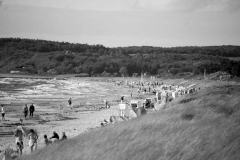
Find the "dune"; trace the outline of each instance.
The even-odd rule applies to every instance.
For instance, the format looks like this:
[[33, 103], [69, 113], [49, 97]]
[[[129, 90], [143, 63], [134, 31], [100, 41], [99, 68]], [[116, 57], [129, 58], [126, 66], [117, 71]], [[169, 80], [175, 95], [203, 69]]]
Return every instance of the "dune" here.
[[217, 160], [224, 159], [233, 160], [240, 159], [239, 148], [240, 150], [240, 108], [239, 104], [240, 102], [240, 85], [227, 85], [223, 84], [210, 87], [193, 94], [183, 96], [174, 100], [170, 103], [168, 103], [165, 109], [131, 120], [124, 122], [116, 123], [103, 127], [99, 127], [86, 132], [62, 142], [56, 143], [21, 158], [25, 160], [53, 160], [57, 159], [61, 160], [94, 159], [114, 160], [131, 159], [146, 159], [151, 160], [162, 159], [166, 160], [175, 159], [190, 159], [199, 160], [206, 159]]

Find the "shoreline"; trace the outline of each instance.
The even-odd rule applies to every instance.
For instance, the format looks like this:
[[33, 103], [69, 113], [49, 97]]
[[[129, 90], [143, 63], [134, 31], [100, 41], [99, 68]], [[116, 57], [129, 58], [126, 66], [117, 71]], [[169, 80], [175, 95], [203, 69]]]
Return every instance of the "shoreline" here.
[[[137, 88], [134, 88], [133, 97], [131, 99], [130, 92], [132, 89], [127, 86], [115, 86], [113, 82], [107, 82], [108, 79], [122, 80], [125, 78], [117, 78], [109, 77], [105, 78], [101, 77], [99, 78], [95, 77], [89, 78], [84, 77], [84, 78], [73, 77], [72, 79], [80, 79], [86, 80], [90, 83], [94, 83], [95, 85], [106, 89], [100, 93], [104, 95], [102, 96], [96, 97], [96, 94], [92, 94], [94, 95], [89, 97], [84, 97], [73, 99], [73, 106], [75, 106], [73, 110], [70, 110], [68, 106], [67, 101], [63, 100], [64, 101], [50, 102], [34, 104], [36, 108], [35, 117], [32, 119], [28, 118], [24, 123], [27, 128], [32, 128], [37, 130], [39, 135], [39, 148], [43, 147], [43, 135], [46, 134], [49, 138], [54, 130], [58, 133], [61, 138], [61, 132], [65, 132], [68, 138], [72, 138], [80, 134], [95, 128], [100, 127], [100, 123], [105, 119], [109, 119], [110, 116], [114, 115], [118, 115], [118, 105], [120, 102], [120, 96], [125, 95], [125, 101], [129, 101], [132, 99], [140, 100], [149, 97], [154, 97], [154, 95], [143, 95], [139, 96], [137, 93]], [[6, 112], [6, 119], [11, 120], [0, 124], [1, 124], [0, 131], [13, 131], [18, 124], [19, 118], [23, 117], [22, 108], [24, 104], [20, 102], [21, 103], [12, 104], [12, 109], [10, 105], [7, 105], [6, 108], [11, 109]], [[4, 137], [0, 137], [0, 150], [2, 150], [8, 145], [15, 149], [15, 137], [11, 136]], [[189, 80], [188, 84], [196, 83], [203, 88], [204, 87], [209, 87], [215, 85], [220, 85], [231, 84], [226, 82], [223, 83], [214, 81], [209, 81]], [[181, 79], [167, 80], [163, 80], [155, 79], [161, 81], [167, 84], [181, 84], [179, 83], [185, 80]], [[111, 106], [110, 109], [98, 109], [103, 105], [104, 107], [103, 99], [107, 99]], [[25, 148], [24, 153], [29, 154], [28, 142], [25, 138], [24, 142]], [[141, 81], [137, 78], [126, 78], [125, 80]], [[6, 126], [8, 125], [12, 126], [12, 128]], [[61, 110], [58, 108], [62, 108]]]
[[[100, 82], [90, 79], [88, 83], [93, 83], [96, 87], [100, 85], [100, 91], [102, 87], [103, 88], [108, 87], [101, 92], [102, 96], [96, 97], [94, 93], [92, 97], [82, 97], [73, 99], [73, 103], [74, 109], [70, 110], [67, 103], [67, 100], [51, 101], [42, 102], [34, 103], [36, 110], [33, 118], [29, 118], [25, 121], [23, 126], [28, 128], [28, 129], [32, 128], [38, 131], [39, 137], [39, 148], [43, 147], [43, 135], [45, 134], [51, 136], [52, 132], [56, 131], [60, 137], [62, 132], [65, 132], [68, 138], [72, 138], [78, 135], [87, 131], [101, 126], [101, 122], [105, 119], [109, 119], [111, 115], [117, 115], [118, 113], [117, 107], [118, 100], [123, 93], [127, 94], [129, 88], [120, 88], [111, 89], [115, 84], [104, 81], [106, 80]], [[5, 116], [8, 121], [0, 122], [0, 132], [7, 132], [12, 133], [20, 123], [18, 119], [23, 118], [22, 108], [25, 104], [21, 101], [17, 101], [10, 104], [5, 105], [4, 108], [6, 113]], [[0, 137], [0, 150], [3, 150], [6, 146], [10, 145], [11, 148], [15, 149], [15, 137], [12, 135], [7, 135]], [[104, 106], [103, 99], [108, 99], [111, 105], [111, 108], [107, 110], [105, 109], [98, 109]], [[23, 153], [29, 154], [28, 142], [25, 138], [24, 143], [25, 147]], [[117, 92], [113, 94], [112, 92]], [[29, 107], [30, 102], [28, 102]], [[58, 108], [62, 108], [61, 110]], [[99, 89], [95, 90], [98, 91]]]

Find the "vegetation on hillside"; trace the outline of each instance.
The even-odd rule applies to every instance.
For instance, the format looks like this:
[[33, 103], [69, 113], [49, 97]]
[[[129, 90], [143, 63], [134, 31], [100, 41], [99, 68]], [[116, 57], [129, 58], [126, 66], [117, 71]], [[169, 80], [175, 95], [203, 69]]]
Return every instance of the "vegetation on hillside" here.
[[104, 127], [95, 129], [71, 139], [48, 146], [26, 157], [21, 158], [25, 160], [32, 160], [30, 159], [41, 160], [66, 159], [70, 160], [83, 159], [96, 159], [113, 160], [132, 159], [141, 160], [139, 159], [154, 160], [160, 159], [169, 160], [171, 159], [176, 160], [209, 160], [233, 160], [240, 159], [239, 149], [240, 149], [240, 105], [240, 86], [228, 86], [218, 86], [206, 89], [190, 95], [186, 95], [179, 98], [168, 104], [167, 108], [154, 113], [121, 123], [117, 123]]
[[0, 38], [0, 73], [8, 73], [13, 70], [18, 70], [24, 72], [38, 74], [44, 74], [48, 72], [54, 74], [81, 74], [87, 76], [118, 76], [122, 75], [127, 76], [131, 76], [135, 73], [147, 72], [152, 75], [165, 75], [163, 74], [180, 75], [183, 73], [199, 74], [203, 74], [204, 70], [208, 73], [212, 73], [218, 71], [222, 71], [227, 72], [235, 76], [240, 76], [240, 62], [230, 60], [226, 57], [240, 57], [240, 46], [220, 46], [198, 47], [174, 47], [170, 48], [146, 46], [138, 47], [128, 47], [108, 48], [101, 45], [76, 44], [64, 42], [57, 42], [41, 40], [14, 38]]

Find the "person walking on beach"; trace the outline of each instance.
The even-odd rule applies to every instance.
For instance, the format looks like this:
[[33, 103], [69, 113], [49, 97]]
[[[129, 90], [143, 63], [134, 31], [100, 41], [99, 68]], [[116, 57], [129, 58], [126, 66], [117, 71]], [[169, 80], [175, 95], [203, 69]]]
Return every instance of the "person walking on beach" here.
[[25, 121], [28, 114], [28, 108], [26, 103], [25, 106], [23, 109], [23, 111], [25, 119]]
[[68, 101], [68, 102], [70, 109], [72, 109], [71, 107], [72, 103], [72, 101], [71, 97]]
[[38, 136], [36, 132], [32, 129], [31, 128], [29, 135], [28, 136], [29, 142], [29, 146], [31, 150], [31, 154], [33, 151], [33, 149], [34, 147], [36, 151], [37, 149], [37, 144]]
[[22, 130], [22, 126], [18, 126], [14, 134], [15, 138], [16, 136], [16, 142], [15, 140], [16, 144], [16, 147], [19, 155], [21, 156], [22, 155], [22, 151], [24, 147], [23, 144], [23, 137], [25, 133], [23, 129]]
[[5, 113], [4, 108], [2, 103], [1, 105], [1, 109], [2, 117], [2, 121], [5, 121]]
[[29, 108], [30, 116], [31, 117], [33, 117], [33, 112], [35, 111], [35, 107], [34, 107], [33, 103], [32, 103]]

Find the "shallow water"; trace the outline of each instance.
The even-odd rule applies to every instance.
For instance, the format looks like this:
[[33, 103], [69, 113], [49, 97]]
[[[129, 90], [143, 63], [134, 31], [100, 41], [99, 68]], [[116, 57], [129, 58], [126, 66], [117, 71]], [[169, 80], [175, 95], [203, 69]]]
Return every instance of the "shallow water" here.
[[29, 102], [40, 101], [66, 101], [66, 99], [73, 98], [73, 99], [78, 98], [82, 98], [87, 97], [92, 95], [96, 95], [100, 97], [105, 95], [104, 93], [109, 89], [99, 86], [99, 84], [80, 79], [59, 80], [53, 79], [49, 80], [39, 79], [35, 79], [13, 78], [0, 78], [0, 103], [10, 103], [18, 101], [25, 101]]

